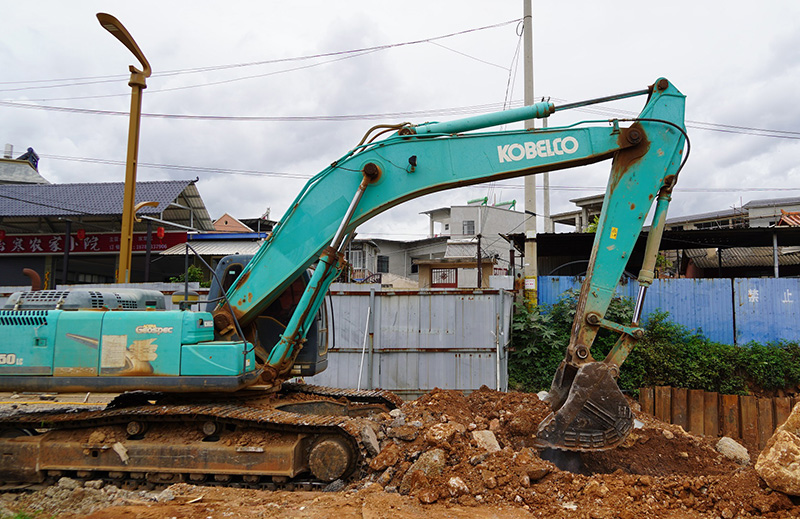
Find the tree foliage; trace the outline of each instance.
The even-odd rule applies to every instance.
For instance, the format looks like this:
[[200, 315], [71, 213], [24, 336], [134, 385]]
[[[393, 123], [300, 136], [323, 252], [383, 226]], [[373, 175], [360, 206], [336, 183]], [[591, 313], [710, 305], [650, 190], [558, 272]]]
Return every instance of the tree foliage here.
[[[692, 331], [669, 320], [669, 313], [659, 311], [650, 315], [644, 322], [645, 336], [636, 346], [621, 369], [618, 382], [621, 389], [635, 394], [640, 387], [664, 385], [732, 394], [747, 394], [752, 392], [794, 388], [800, 383], [800, 345], [795, 342], [762, 344], [752, 343], [742, 346], [723, 344], [712, 341], [702, 335], [702, 330]], [[548, 390], [557, 366], [563, 358], [569, 339], [578, 294], [570, 292], [556, 304], [539, 306], [530, 311], [520, 304], [517, 308], [512, 327], [512, 351], [509, 358], [509, 384], [516, 389], [531, 391]], [[606, 317], [614, 322], [630, 323], [633, 305], [629, 298], [614, 298]], [[603, 359], [616, 340], [618, 335], [601, 330], [592, 348], [592, 354], [597, 359]]]

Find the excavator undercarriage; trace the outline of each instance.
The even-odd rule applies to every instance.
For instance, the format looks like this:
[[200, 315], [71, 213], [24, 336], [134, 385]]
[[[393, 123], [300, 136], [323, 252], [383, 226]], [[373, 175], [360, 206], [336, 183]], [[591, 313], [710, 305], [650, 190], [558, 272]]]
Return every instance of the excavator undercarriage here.
[[202, 398], [144, 392], [127, 393], [101, 410], [71, 413], [61, 411], [18, 413], [0, 418], [0, 482], [49, 482], [64, 476], [82, 479], [101, 479], [128, 487], [181, 482], [236, 485], [264, 488], [320, 485], [360, 475], [364, 458], [372, 446], [364, 444], [363, 438], [369, 435], [370, 416], [393, 409], [402, 402], [387, 391], [343, 390], [300, 384], [286, 384], [280, 392], [264, 395], [255, 390], [243, 397]]

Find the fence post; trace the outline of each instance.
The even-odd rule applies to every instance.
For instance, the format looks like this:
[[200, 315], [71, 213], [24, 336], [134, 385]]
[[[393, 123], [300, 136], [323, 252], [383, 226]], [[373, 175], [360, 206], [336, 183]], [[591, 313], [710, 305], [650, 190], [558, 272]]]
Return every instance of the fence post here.
[[666, 422], [671, 422], [671, 388], [668, 386], [655, 386], [654, 401], [655, 417], [660, 420]]
[[765, 446], [767, 441], [772, 435], [774, 429], [773, 410], [773, 402], [771, 398], [757, 398], [758, 422], [758, 427], [759, 439], [758, 443], [759, 449], [763, 449]]
[[705, 405], [704, 400], [704, 391], [692, 389], [688, 391], [688, 419], [689, 431], [695, 434], [702, 435], [704, 432], [704, 409]]
[[641, 408], [642, 412], [647, 414], [654, 415], [654, 387], [645, 387], [639, 389], [639, 401]]
[[688, 430], [687, 401], [688, 403], [688, 390], [685, 388], [672, 388], [672, 423], [681, 426], [684, 430]]
[[774, 399], [775, 415], [775, 428], [776, 428], [783, 424], [787, 419], [790, 413], [792, 408], [791, 403], [791, 398], [787, 397], [777, 397]]
[[703, 431], [705, 435], [712, 436], [718, 436], [720, 431], [719, 422], [719, 402], [718, 393], [714, 392], [704, 392], [704, 424]]
[[721, 419], [721, 423], [722, 435], [737, 439], [742, 438], [739, 420], [739, 397], [736, 395], [726, 395], [721, 395], [721, 408], [722, 412]]
[[750, 446], [757, 446], [758, 442], [758, 412], [756, 398], [755, 396], [741, 396], [739, 399], [740, 404], [742, 439]]

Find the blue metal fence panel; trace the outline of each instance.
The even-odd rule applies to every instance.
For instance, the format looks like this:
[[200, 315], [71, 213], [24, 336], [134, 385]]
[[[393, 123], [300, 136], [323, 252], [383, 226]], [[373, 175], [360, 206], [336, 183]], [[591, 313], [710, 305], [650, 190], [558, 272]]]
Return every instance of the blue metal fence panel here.
[[[583, 277], [578, 276], [540, 276], [538, 279], [538, 299], [540, 304], [556, 304], [565, 292], [571, 289], [579, 293]], [[628, 282], [617, 286], [616, 293], [619, 296], [635, 299], [638, 289], [638, 284], [634, 279]]]
[[745, 344], [751, 341], [762, 343], [782, 341], [800, 341], [800, 279], [792, 278], [748, 278], [746, 279], [735, 279], [735, 295], [736, 336], [738, 344]]
[[724, 278], [656, 279], [648, 291], [645, 300], [643, 314], [647, 316], [658, 310], [669, 312], [671, 321], [682, 325], [691, 330], [696, 331], [713, 341], [728, 344], [734, 344], [733, 310], [732, 305], [733, 297], [731, 280]]
[[[706, 337], [714, 341], [730, 344], [734, 344], [733, 312], [732, 303], [733, 299], [731, 279], [656, 279], [647, 293], [642, 313], [645, 318], [657, 310], [669, 312], [671, 321], [702, 333]], [[580, 290], [581, 278], [569, 276], [541, 276], [539, 280], [539, 302], [543, 304], [552, 304], [558, 301], [564, 291], [571, 289]], [[635, 299], [638, 291], [638, 282], [630, 281], [617, 287], [617, 295]]]

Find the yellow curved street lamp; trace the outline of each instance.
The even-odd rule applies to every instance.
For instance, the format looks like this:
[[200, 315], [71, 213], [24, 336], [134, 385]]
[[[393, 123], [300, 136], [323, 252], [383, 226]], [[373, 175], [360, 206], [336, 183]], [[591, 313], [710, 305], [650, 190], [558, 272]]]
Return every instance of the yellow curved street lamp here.
[[97, 18], [101, 25], [120, 41], [130, 50], [142, 66], [142, 71], [130, 64], [129, 69], [131, 73], [129, 84], [132, 90], [124, 194], [120, 247], [119, 267], [117, 273], [117, 283], [130, 283], [131, 258], [133, 237], [133, 225], [135, 216], [134, 201], [135, 203], [136, 172], [138, 157], [139, 131], [141, 115], [141, 101], [142, 91], [146, 86], [146, 78], [151, 75], [151, 66], [130, 34], [116, 18], [106, 13], [97, 13]]

